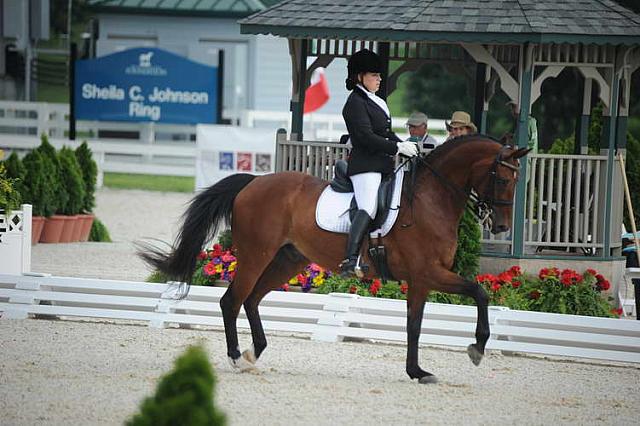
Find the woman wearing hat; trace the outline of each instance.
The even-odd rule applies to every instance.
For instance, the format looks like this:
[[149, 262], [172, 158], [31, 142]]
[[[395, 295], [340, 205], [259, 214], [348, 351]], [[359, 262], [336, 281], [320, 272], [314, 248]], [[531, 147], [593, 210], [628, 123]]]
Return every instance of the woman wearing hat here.
[[381, 80], [382, 62], [378, 55], [371, 51], [364, 49], [353, 54], [348, 61], [348, 75], [346, 81], [346, 89], [352, 92], [348, 97], [342, 112], [350, 138], [353, 147], [348, 158], [348, 175], [352, 181], [358, 210], [353, 219], [348, 239], [345, 259], [339, 264], [343, 275], [354, 274], [362, 241], [377, 210], [377, 192], [383, 176], [393, 173], [394, 163], [393, 155], [400, 154], [410, 157], [417, 155], [418, 149], [415, 143], [402, 141], [391, 129], [391, 119], [389, 109], [385, 101], [374, 94], [379, 90]]
[[455, 111], [452, 115], [450, 122], [445, 122], [447, 130], [449, 131], [449, 139], [456, 137], [470, 134], [477, 133], [477, 128], [473, 122], [471, 122], [471, 118], [469, 114], [463, 111]]

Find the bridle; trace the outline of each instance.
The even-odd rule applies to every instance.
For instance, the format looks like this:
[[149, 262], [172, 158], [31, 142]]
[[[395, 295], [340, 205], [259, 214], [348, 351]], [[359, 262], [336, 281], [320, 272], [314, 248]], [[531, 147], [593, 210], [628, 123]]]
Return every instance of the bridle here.
[[[489, 178], [489, 184], [486, 186], [483, 194], [479, 197], [470, 187], [461, 188], [433, 167], [426, 159], [427, 155], [423, 153], [413, 158], [419, 161], [427, 167], [443, 184], [459, 194], [466, 202], [471, 201], [468, 205], [469, 208], [483, 226], [492, 227], [492, 222], [491, 217], [494, 211], [494, 206], [509, 206], [514, 204], [512, 199], [506, 200], [497, 198], [497, 189], [498, 185], [503, 186], [509, 183], [508, 179], [501, 178], [498, 174], [498, 167], [505, 167], [515, 172], [519, 172], [519, 167], [509, 163], [503, 159], [504, 152], [514, 148], [509, 145], [503, 145], [495, 158], [488, 174], [482, 182]], [[518, 178], [516, 175], [516, 182]]]

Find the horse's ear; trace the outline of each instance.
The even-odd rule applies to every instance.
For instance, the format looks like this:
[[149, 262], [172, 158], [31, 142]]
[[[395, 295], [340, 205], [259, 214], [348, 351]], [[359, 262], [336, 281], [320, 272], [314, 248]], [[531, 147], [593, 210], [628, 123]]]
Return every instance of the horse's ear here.
[[529, 153], [532, 149], [533, 148], [520, 148], [514, 151], [513, 151], [505, 156], [504, 159], [513, 158], [513, 159], [517, 159], [522, 157]]

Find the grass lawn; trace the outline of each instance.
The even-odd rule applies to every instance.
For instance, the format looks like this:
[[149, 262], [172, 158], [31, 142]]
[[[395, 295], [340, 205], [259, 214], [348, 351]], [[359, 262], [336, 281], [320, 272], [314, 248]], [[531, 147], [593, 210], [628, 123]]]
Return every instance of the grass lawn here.
[[104, 186], [109, 188], [126, 189], [137, 189], [153, 191], [172, 192], [181, 192], [190, 193], [194, 192], [195, 184], [195, 177], [167, 176], [136, 174], [112, 173], [104, 173]]

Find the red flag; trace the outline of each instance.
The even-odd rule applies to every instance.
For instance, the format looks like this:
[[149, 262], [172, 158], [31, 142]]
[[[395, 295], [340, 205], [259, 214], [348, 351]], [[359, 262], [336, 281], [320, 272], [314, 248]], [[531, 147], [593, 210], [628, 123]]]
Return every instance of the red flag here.
[[329, 100], [329, 90], [323, 67], [318, 67], [312, 74], [310, 85], [306, 90], [305, 94], [304, 113], [305, 114], [316, 111], [324, 105]]

